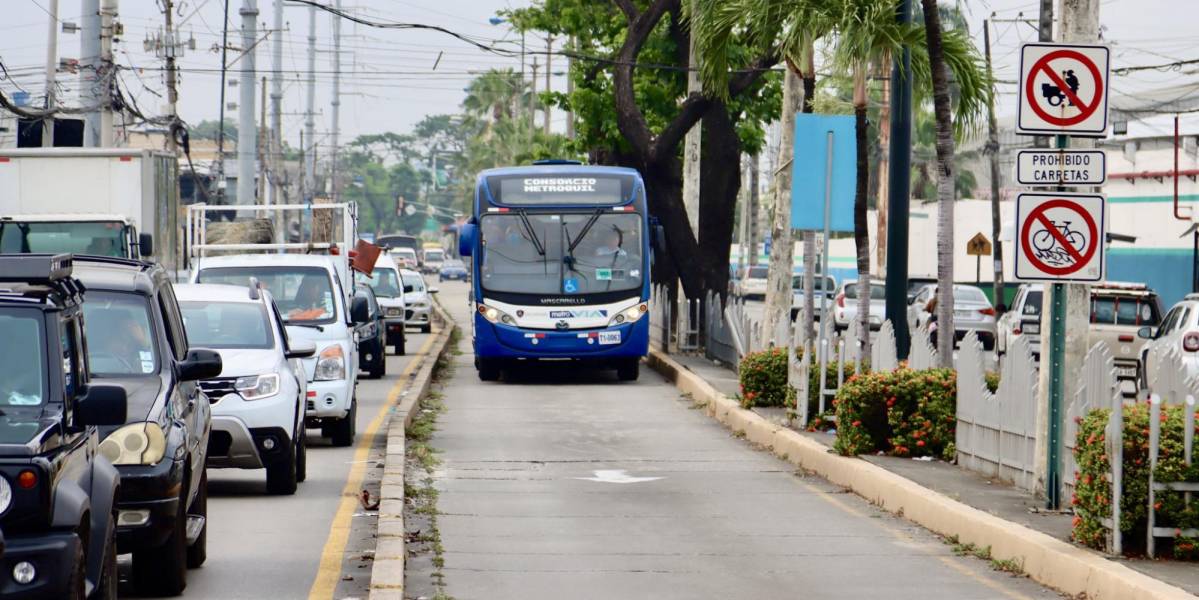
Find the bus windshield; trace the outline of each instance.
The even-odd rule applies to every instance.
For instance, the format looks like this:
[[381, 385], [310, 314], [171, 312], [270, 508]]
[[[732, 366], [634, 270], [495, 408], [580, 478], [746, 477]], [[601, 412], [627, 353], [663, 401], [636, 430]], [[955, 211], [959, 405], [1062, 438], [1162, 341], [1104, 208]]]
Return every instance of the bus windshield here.
[[640, 289], [643, 281], [642, 216], [635, 213], [617, 213], [597, 211], [582, 213], [488, 213], [480, 219], [481, 242], [482, 248], [480, 268], [482, 286], [489, 291], [537, 294], [582, 294]]
[[122, 222], [82, 222], [70, 221], [48, 222], [31, 221], [27, 222], [11, 221], [0, 221], [0, 253], [9, 254], [34, 253], [70, 253], [117, 257], [128, 257], [124, 236], [125, 226]]

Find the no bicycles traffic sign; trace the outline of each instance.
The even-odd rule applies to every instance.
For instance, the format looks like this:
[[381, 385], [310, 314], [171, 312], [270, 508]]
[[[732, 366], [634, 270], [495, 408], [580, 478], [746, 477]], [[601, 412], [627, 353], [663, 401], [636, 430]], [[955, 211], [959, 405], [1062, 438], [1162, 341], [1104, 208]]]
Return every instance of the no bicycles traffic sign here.
[[1022, 281], [1077, 282], [1102, 282], [1104, 275], [1104, 245], [1106, 237], [1106, 224], [1104, 220], [1105, 196], [1097, 194], [1049, 193], [1019, 193], [1016, 202], [1016, 221], [1015, 278]]
[[1021, 74], [1018, 90], [1019, 99], [1018, 108], [1017, 133], [1029, 135], [1064, 134], [1075, 136], [1104, 136], [1108, 126], [1108, 110], [1109, 50], [1106, 46], [1029, 43], [1021, 47]]

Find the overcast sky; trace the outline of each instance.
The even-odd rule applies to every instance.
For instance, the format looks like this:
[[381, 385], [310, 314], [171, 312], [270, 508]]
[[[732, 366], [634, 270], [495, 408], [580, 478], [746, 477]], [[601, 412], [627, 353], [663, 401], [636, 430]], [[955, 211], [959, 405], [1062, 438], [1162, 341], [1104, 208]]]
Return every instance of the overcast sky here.
[[[342, 26], [343, 63], [341, 124], [343, 141], [362, 133], [404, 132], [426, 115], [454, 112], [473, 73], [493, 67], [520, 68], [520, 59], [486, 53], [442, 33], [407, 30], [380, 30], [346, 22]], [[1190, 14], [1195, 0], [1104, 0], [1100, 11], [1104, 37], [1113, 49], [1113, 66], [1148, 65], [1198, 57]], [[213, 50], [220, 44], [224, 0], [176, 0], [184, 37], [194, 35], [198, 47], [181, 59], [180, 114], [189, 124], [216, 117], [219, 109], [220, 55]], [[519, 39], [503, 24], [494, 27], [487, 20], [505, 7], [528, 4], [530, 0], [344, 0], [343, 9], [370, 19], [435, 24], [484, 41], [504, 40], [519, 49]], [[0, 85], [10, 95], [15, 81], [37, 98], [43, 94], [49, 0], [3, 0], [5, 20], [0, 29], [0, 59], [13, 77]], [[165, 89], [160, 60], [143, 50], [143, 40], [159, 28], [163, 18], [158, 0], [120, 0], [120, 19], [126, 30], [117, 51], [118, 63], [141, 70], [121, 74], [145, 112], [162, 113], [164, 101], [155, 95]], [[285, 80], [284, 131], [291, 144], [297, 144], [303, 116], [308, 7], [286, 4], [283, 35]], [[332, 61], [331, 15], [317, 11], [317, 134], [328, 135]], [[997, 22], [992, 30], [996, 75], [999, 80], [1016, 80], [1019, 43], [1036, 40], [1035, 27], [1017, 22]], [[964, 0], [973, 33], [981, 47], [982, 21], [994, 13], [999, 20], [1036, 19], [1036, 0]], [[1195, 73], [1147, 71], [1114, 79], [1112, 86], [1119, 92], [1130, 93], [1196, 78]], [[63, 59], [79, 57], [79, 33], [60, 33], [58, 52]], [[1168, 117], [1130, 126], [1131, 135], [1168, 133]], [[230, 45], [240, 46], [240, 0], [230, 0]], [[60, 0], [60, 21], [80, 23], [81, 0]], [[1016, 102], [1014, 85], [1000, 85], [999, 112], [1013, 113]], [[258, 45], [257, 68], [265, 76], [271, 68], [270, 39]], [[259, 0], [259, 27], [271, 23], [273, 0]], [[555, 64], [554, 89], [564, 89], [563, 64]], [[59, 83], [68, 90], [77, 90], [76, 76], [65, 75]], [[1183, 120], [1187, 131], [1199, 131], [1199, 116]], [[528, 45], [544, 48], [544, 38], [529, 36]], [[226, 102], [236, 102], [238, 88], [230, 87]], [[563, 115], [556, 113], [555, 128], [561, 130]]]

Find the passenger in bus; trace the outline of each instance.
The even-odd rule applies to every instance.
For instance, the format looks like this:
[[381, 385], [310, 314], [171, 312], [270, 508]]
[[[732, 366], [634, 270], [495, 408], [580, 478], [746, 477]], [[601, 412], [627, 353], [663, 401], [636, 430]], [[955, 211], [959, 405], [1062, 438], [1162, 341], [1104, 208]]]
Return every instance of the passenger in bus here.
[[595, 253], [597, 257], [612, 257], [614, 259], [627, 257], [627, 252], [622, 248], [623, 242], [623, 236], [619, 229], [613, 228], [605, 234], [602, 245], [597, 248]]

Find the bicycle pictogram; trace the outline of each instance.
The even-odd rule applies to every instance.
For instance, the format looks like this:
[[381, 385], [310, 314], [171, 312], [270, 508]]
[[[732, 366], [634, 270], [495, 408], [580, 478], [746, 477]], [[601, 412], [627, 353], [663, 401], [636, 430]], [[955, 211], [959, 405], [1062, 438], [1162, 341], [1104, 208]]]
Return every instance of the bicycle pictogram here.
[[[1032, 245], [1036, 249], [1038, 258], [1053, 266], [1065, 266], [1074, 264], [1078, 258], [1084, 255], [1087, 244], [1086, 236], [1082, 232], [1070, 229], [1070, 221], [1048, 221], [1047, 228], [1040, 230], [1033, 234]], [[1052, 227], [1057, 233], [1051, 231], [1048, 227]]]

